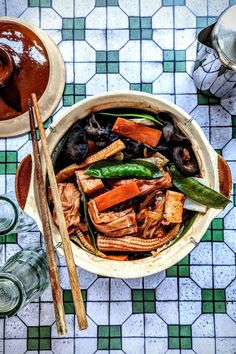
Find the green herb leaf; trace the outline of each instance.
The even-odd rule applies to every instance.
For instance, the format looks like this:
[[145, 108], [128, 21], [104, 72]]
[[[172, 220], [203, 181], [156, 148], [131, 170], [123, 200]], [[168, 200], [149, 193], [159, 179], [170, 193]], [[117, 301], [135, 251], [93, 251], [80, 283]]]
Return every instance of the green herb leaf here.
[[131, 114], [125, 113], [126, 114], [119, 113], [101, 112], [96, 112], [96, 114], [101, 115], [105, 115], [115, 117], [120, 116], [118, 117], [141, 118], [147, 119], [156, 123], [160, 125], [163, 125], [163, 123], [159, 120], [148, 114], [130, 113]]

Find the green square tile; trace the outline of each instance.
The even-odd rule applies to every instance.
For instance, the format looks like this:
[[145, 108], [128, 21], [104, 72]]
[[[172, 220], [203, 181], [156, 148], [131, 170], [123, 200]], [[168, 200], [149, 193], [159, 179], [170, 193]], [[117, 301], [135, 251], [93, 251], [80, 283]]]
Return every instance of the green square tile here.
[[5, 244], [6, 242], [6, 236], [5, 235], [1, 235], [0, 238], [0, 244]]
[[109, 339], [107, 338], [99, 338], [98, 341], [98, 350], [102, 350], [109, 349]]
[[106, 5], [106, 1], [108, 0], [96, 0], [95, 6], [98, 7], [105, 7]]
[[129, 17], [129, 27], [132, 29], [139, 29], [140, 27], [140, 17], [136, 17], [137, 16], [133, 17]]
[[40, 338], [51, 338], [51, 327], [49, 326], [42, 326], [39, 328], [39, 332]]
[[111, 325], [110, 328], [110, 337], [119, 337], [120, 339], [121, 335], [121, 326], [119, 325]]
[[164, 50], [164, 61], [173, 61], [174, 59], [174, 50]]
[[50, 350], [51, 348], [51, 340], [50, 338], [46, 338], [44, 339], [40, 339], [39, 342], [39, 349], [42, 350]]
[[225, 301], [225, 290], [223, 289], [215, 289], [214, 292], [214, 300], [217, 301]]
[[179, 337], [180, 333], [179, 329], [179, 325], [168, 325], [168, 337]]
[[80, 95], [76, 95], [74, 98], [75, 103], [79, 102], [84, 99], [87, 97], [83, 95], [84, 96]]
[[15, 151], [10, 152], [10, 151], [6, 153], [6, 158], [7, 162], [17, 162], [18, 157], [17, 156], [17, 152]]
[[141, 28], [150, 29], [152, 28], [152, 18], [150, 17], [141, 17]]
[[110, 338], [110, 349], [113, 350], [117, 350], [121, 349], [121, 338]]
[[190, 267], [188, 266], [179, 266], [178, 271], [179, 271], [178, 274], [180, 277], [189, 277], [190, 275]]
[[141, 29], [141, 39], [146, 40], [152, 39], [152, 35], [153, 33], [152, 29]]
[[141, 289], [133, 289], [132, 292], [132, 301], [143, 301], [143, 290]]
[[201, 296], [202, 294], [202, 300], [205, 301], [213, 301], [213, 290], [211, 289], [202, 289]]
[[174, 0], [174, 4], [177, 6], [184, 6], [185, 4], [185, 0]]
[[72, 84], [66, 84], [65, 87], [64, 91], [64, 95], [73, 95], [74, 93], [74, 85]]
[[213, 313], [214, 311], [213, 307], [213, 303], [211, 302], [203, 302], [202, 305], [202, 313]]
[[179, 349], [180, 347], [180, 342], [179, 338], [177, 338], [169, 337], [168, 340], [168, 348], [171, 349]]
[[175, 62], [175, 71], [178, 72], [185, 72], [186, 70], [186, 63], [184, 62]]
[[99, 73], [106, 73], [107, 71], [107, 64], [105, 63], [97, 63], [96, 66], [96, 72]]
[[207, 19], [206, 17], [202, 17], [198, 16], [197, 15], [196, 20], [197, 27], [201, 27], [203, 28], [207, 26]]
[[153, 89], [152, 88], [152, 84], [150, 83], [143, 83], [141, 86], [141, 88], [143, 92], [152, 93]]
[[72, 40], [73, 38], [73, 30], [71, 29], [63, 29], [62, 32], [62, 39], [65, 40]]
[[235, 126], [236, 128], [236, 115], [232, 115], [232, 126]]
[[236, 136], [236, 127], [233, 127], [232, 130], [232, 138], [235, 138]]
[[221, 102], [220, 98], [216, 97], [209, 97], [209, 105], [220, 105], [220, 100]]
[[5, 174], [6, 168], [5, 164], [0, 163], [0, 175], [1, 175]]
[[139, 313], [144, 313], [144, 306], [143, 302], [139, 302], [133, 301], [132, 304], [132, 312], [136, 314]]
[[63, 19], [62, 20], [62, 28], [65, 29], [73, 29], [73, 19], [71, 18], [65, 18]]
[[64, 305], [64, 309], [66, 314], [74, 314], [75, 312], [74, 306], [73, 302], [65, 302]]
[[17, 234], [7, 234], [5, 239], [6, 241], [6, 243], [11, 244], [13, 244], [17, 243]]
[[36, 7], [40, 5], [40, 1], [38, 0], [28, 0], [28, 6], [31, 7]]
[[191, 349], [192, 347], [192, 342], [191, 338], [180, 338], [180, 345], [181, 349]]
[[174, 0], [163, 0], [163, 6], [173, 6], [174, 4]]
[[211, 239], [211, 230], [207, 230], [204, 235], [202, 239], [202, 241], [210, 241]]
[[105, 51], [97, 51], [96, 54], [96, 61], [99, 62], [106, 62], [107, 58], [107, 52]]
[[4, 151], [0, 151], [0, 162], [5, 162], [6, 160], [6, 153]]
[[207, 96], [200, 93], [198, 93], [197, 97], [198, 95], [198, 104], [201, 105], [207, 105], [208, 103], [208, 98]]
[[119, 63], [108, 63], [107, 65], [108, 73], [119, 73]]
[[34, 339], [32, 338], [31, 340], [31, 338], [27, 340], [27, 350], [30, 350], [28, 351], [33, 350], [31, 351], [35, 350], [39, 350], [39, 339]]
[[86, 85], [84, 84], [76, 84], [75, 87], [75, 94], [78, 95], [85, 95], [86, 91]]
[[215, 149], [215, 150], [217, 153], [218, 154], [222, 156], [222, 149]]
[[119, 60], [119, 51], [108, 51], [108, 61], [111, 62], [118, 62]]
[[130, 90], [141, 91], [141, 85], [139, 84], [133, 84], [135, 83], [132, 84], [131, 82], [130, 86]]
[[87, 300], [87, 289], [86, 291], [85, 289], [81, 291], [83, 300], [85, 303]]
[[191, 326], [189, 325], [181, 325], [180, 328], [180, 337], [191, 337]]
[[187, 255], [187, 256], [182, 259], [182, 260], [178, 262], [178, 265], [189, 265], [189, 255]]
[[99, 325], [98, 328], [98, 335], [99, 339], [101, 337], [109, 337], [109, 326], [105, 325]]
[[31, 327], [30, 325], [27, 329], [27, 337], [30, 338], [39, 338], [39, 327], [33, 326]]
[[163, 68], [164, 72], [174, 72], [174, 62], [164, 62], [164, 66]]
[[10, 163], [6, 165], [6, 174], [15, 174], [17, 169], [17, 164], [15, 163]]
[[176, 277], [177, 275], [177, 266], [175, 265], [171, 267], [166, 270], [166, 276], [169, 277]]
[[213, 312], [218, 313], [226, 313], [226, 303], [224, 302], [216, 302], [214, 303], [215, 309], [215, 311]]
[[214, 230], [213, 229], [212, 234], [213, 241], [224, 241], [224, 235], [223, 230]]
[[51, 6], [51, 0], [40, 0], [40, 6], [42, 7], [46, 7], [50, 8]]
[[66, 106], [70, 106], [74, 104], [74, 96], [70, 95], [66, 96], [64, 96], [63, 99], [63, 105]]
[[85, 30], [81, 29], [78, 29], [74, 30], [74, 40], [85, 40]]
[[74, 18], [74, 28], [77, 29], [85, 29], [85, 18], [81, 17], [82, 18]]
[[224, 228], [223, 223], [223, 219], [219, 218], [215, 218], [217, 219], [214, 219], [212, 223], [212, 227], [213, 229], [222, 230]]
[[208, 17], [208, 25], [210, 25], [216, 22], [217, 18], [218, 17]]
[[144, 300], [149, 301], [155, 301], [155, 290], [151, 289], [145, 289], [143, 292], [144, 296]]
[[107, 6], [118, 6], [118, 0], [107, 0]]
[[155, 301], [144, 301], [144, 313], [156, 313], [156, 308]]
[[139, 29], [131, 29], [130, 32], [130, 40], [137, 40], [141, 39], [141, 30]]
[[186, 54], [185, 50], [176, 50], [175, 53], [175, 60], [180, 61], [185, 61], [186, 59]]
[[233, 5], [236, 4], [236, 0], [230, 0], [229, 3], [229, 5]]

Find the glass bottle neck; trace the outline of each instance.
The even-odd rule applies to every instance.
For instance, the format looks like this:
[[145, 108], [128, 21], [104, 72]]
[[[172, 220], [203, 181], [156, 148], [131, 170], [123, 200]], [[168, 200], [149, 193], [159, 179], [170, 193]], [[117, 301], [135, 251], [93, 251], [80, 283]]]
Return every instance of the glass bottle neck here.
[[0, 196], [0, 236], [1, 234], [3, 235], [10, 232], [14, 227], [17, 221], [18, 215], [17, 210], [13, 202], [10, 200], [2, 196]]
[[20, 308], [25, 301], [25, 295], [23, 291], [23, 289], [20, 283], [18, 285], [18, 279], [16, 279], [13, 275], [7, 274], [2, 274], [0, 273], [1, 274], [0, 279], [0, 318], [6, 318], [11, 316], [15, 314]]

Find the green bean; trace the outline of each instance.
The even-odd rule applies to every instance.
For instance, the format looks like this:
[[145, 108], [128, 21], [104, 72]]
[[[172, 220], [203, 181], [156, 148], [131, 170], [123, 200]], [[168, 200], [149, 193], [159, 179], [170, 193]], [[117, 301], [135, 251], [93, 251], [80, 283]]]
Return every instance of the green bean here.
[[131, 114], [125, 113], [126, 114], [119, 113], [101, 112], [96, 112], [96, 114], [101, 115], [105, 115], [115, 117], [119, 117], [136, 118], [142, 118], [147, 119], [156, 123], [160, 125], [163, 125], [163, 123], [159, 120], [156, 118], [155, 118], [149, 114], [129, 113]]

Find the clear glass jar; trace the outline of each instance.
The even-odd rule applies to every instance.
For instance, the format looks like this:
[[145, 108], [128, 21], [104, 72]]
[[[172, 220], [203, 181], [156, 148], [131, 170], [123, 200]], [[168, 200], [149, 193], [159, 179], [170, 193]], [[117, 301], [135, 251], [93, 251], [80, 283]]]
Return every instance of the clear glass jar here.
[[24, 306], [37, 297], [39, 297], [47, 287], [49, 283], [48, 269], [46, 253], [40, 246], [35, 247], [30, 247], [18, 252], [10, 258], [2, 268], [0, 268], [0, 318], [6, 318], [15, 314]]

